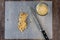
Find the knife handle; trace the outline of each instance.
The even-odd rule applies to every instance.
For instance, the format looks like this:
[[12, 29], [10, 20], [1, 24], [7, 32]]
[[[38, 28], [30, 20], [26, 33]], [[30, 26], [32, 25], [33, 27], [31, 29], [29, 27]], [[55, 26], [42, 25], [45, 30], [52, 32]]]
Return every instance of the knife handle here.
[[42, 33], [45, 39], [45, 40], [49, 40], [49, 39], [45, 31], [43, 30], [42, 29]]

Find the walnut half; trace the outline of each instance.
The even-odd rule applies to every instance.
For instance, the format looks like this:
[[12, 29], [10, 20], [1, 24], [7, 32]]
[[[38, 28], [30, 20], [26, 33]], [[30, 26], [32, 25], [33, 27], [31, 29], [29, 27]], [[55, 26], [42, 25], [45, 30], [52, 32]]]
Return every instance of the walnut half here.
[[18, 28], [22, 33], [27, 27], [27, 20], [26, 22], [28, 14], [23, 12], [21, 12], [19, 16], [18, 24]]

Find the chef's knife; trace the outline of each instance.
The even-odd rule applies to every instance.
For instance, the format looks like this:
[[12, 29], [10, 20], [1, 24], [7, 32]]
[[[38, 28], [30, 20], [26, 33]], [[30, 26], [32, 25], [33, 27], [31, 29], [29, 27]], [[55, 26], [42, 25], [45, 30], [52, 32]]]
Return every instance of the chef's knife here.
[[39, 22], [38, 18], [37, 17], [36, 12], [31, 6], [30, 8], [32, 12], [31, 14], [33, 17], [33, 18], [37, 25], [39, 25], [38, 29], [39, 27], [39, 29], [42, 33], [45, 39], [45, 40], [49, 40], [49, 39], [45, 31], [45, 29], [44, 31], [40, 23]]

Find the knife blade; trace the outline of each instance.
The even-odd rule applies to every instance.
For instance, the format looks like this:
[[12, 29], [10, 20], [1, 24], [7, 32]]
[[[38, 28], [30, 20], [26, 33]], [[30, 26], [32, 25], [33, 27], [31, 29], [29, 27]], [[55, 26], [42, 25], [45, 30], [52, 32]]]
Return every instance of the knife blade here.
[[30, 8], [32, 13], [31, 14], [34, 20], [38, 26], [39, 29], [43, 35], [45, 39], [45, 40], [49, 40], [49, 39], [46, 32], [44, 31], [46, 30], [43, 30], [42, 26], [39, 21], [37, 17], [36, 12], [31, 6]]

